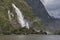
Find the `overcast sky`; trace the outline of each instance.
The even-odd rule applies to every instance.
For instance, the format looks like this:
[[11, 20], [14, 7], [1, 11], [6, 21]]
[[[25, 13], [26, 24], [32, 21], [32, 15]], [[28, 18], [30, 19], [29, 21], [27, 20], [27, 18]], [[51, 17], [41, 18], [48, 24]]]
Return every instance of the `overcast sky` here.
[[41, 0], [48, 12], [50, 16], [52, 16], [56, 18], [60, 18], [60, 0]]

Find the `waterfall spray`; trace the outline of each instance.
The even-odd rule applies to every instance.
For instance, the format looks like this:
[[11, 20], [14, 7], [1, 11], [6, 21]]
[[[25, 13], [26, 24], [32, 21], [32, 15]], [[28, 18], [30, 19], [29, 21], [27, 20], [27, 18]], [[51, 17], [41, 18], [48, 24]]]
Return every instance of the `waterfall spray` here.
[[21, 10], [20, 12], [19, 8], [17, 8], [12, 2], [12, 5], [15, 10], [15, 11], [17, 14], [19, 25], [20, 23], [22, 27], [25, 27], [29, 29], [29, 26], [28, 21], [27, 23], [24, 19], [24, 15], [23, 17]]

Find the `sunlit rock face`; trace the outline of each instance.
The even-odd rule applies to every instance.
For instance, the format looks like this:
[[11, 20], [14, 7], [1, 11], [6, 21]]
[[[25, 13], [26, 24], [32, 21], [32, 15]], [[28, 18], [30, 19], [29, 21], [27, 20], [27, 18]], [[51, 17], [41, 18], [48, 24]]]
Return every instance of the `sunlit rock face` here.
[[[46, 24], [46, 28], [45, 26], [46, 30], [48, 30], [50, 32], [54, 33], [55, 31], [60, 29], [60, 20], [57, 18], [60, 18], [58, 10], [59, 12], [60, 10], [59, 9], [60, 5], [59, 7], [59, 2], [56, 0], [26, 0], [26, 2], [32, 7], [32, 11], [33, 10], [35, 15], [40, 18], [41, 22], [45, 24]], [[54, 6], [54, 4], [55, 4], [55, 5]], [[56, 12], [56, 10], [57, 10], [57, 11]]]

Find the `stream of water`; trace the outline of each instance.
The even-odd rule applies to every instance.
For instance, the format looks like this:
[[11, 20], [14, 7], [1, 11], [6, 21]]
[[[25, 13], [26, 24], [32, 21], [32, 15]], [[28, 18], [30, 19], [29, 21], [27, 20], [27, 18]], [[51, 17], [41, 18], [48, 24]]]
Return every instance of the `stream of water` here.
[[16, 7], [15, 4], [12, 3], [13, 8], [14, 8], [18, 18], [18, 22], [20, 23], [21, 27], [25, 27], [29, 29], [29, 23], [25, 21], [24, 17], [22, 13], [19, 9], [19, 8]]

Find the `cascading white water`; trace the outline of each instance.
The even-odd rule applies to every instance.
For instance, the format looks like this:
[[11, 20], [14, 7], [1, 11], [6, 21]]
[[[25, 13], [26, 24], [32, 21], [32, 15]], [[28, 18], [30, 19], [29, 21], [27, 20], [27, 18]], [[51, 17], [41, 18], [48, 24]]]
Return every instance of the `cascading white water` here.
[[21, 24], [21, 27], [25, 27], [29, 29], [29, 23], [24, 20], [24, 15], [23, 17], [21, 10], [20, 12], [19, 8], [16, 7], [15, 4], [12, 3], [12, 5], [15, 10], [15, 11], [17, 14], [19, 24]]
[[30, 29], [29, 28], [29, 23], [27, 22], [25, 22], [26, 28]]

